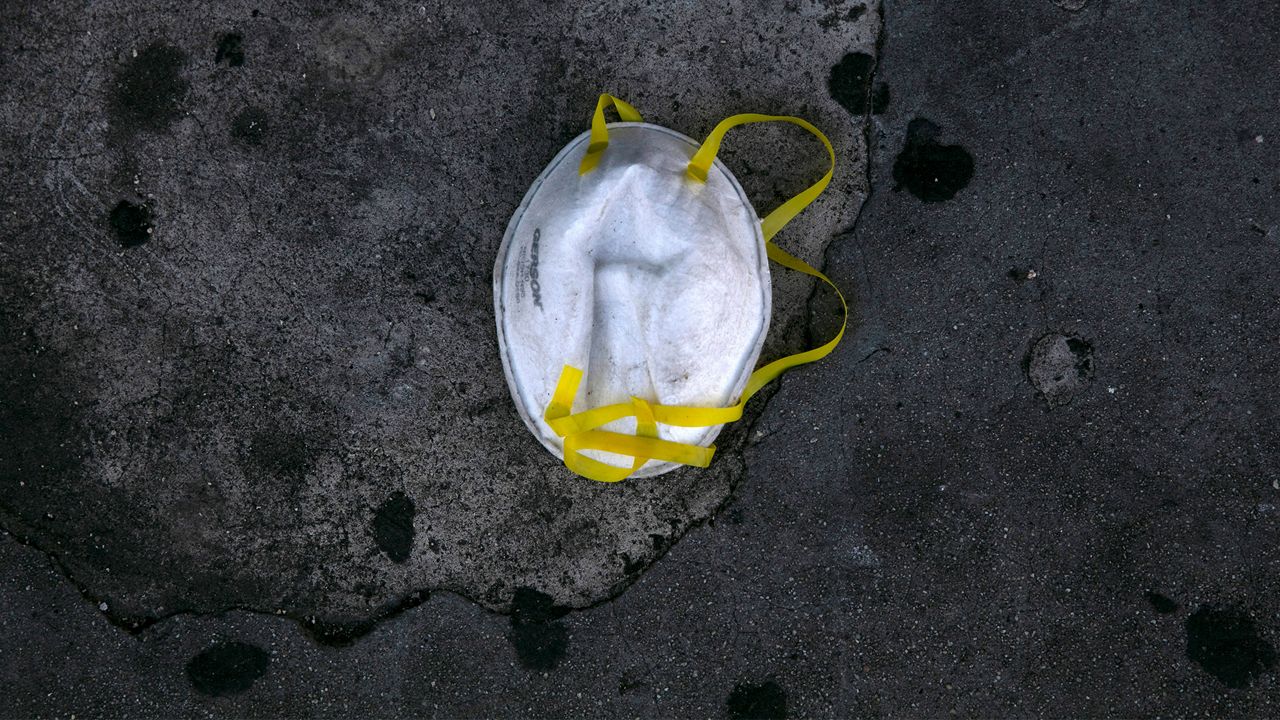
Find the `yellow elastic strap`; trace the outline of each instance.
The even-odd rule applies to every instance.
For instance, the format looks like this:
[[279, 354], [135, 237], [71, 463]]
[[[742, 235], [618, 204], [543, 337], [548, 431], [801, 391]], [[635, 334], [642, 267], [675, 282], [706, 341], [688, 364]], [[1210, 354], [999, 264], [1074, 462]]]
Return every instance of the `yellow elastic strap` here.
[[743, 404], [761, 388], [790, 368], [820, 360], [830, 354], [840, 342], [847, 327], [848, 311], [847, 302], [837, 286], [825, 275], [800, 259], [796, 258], [769, 241], [766, 245], [768, 256], [771, 260], [791, 269], [814, 277], [824, 282], [835, 291], [842, 307], [842, 320], [840, 328], [833, 338], [819, 347], [778, 359], [754, 371], [749, 378], [740, 404]]
[[581, 454], [581, 450], [592, 449], [583, 445], [589, 438], [584, 432], [565, 437], [564, 448], [564, 463], [569, 469], [579, 475], [602, 482], [617, 482], [628, 477], [650, 459], [642, 454], [635, 456], [631, 467], [617, 466], [598, 461]]
[[[597, 461], [580, 454], [578, 444], [582, 433], [575, 431], [562, 431], [557, 424], [565, 419], [572, 412], [572, 405], [583, 375], [580, 369], [565, 364], [559, 378], [551, 401], [544, 412], [544, 420], [553, 426], [558, 435], [565, 438], [563, 450], [565, 464], [573, 473], [602, 482], [617, 482], [629, 476], [646, 461], [636, 456], [631, 467], [620, 467]], [[647, 423], [638, 419], [638, 431], [648, 429]]]
[[600, 94], [592, 119], [589, 146], [580, 164], [579, 171], [580, 175], [584, 175], [595, 168], [608, 144], [608, 132], [604, 112], [611, 105], [615, 107], [621, 120], [627, 122], [643, 122], [640, 114], [628, 103], [607, 93]]
[[[650, 459], [654, 459], [702, 467], [708, 466], [714, 454], [714, 447], [706, 448], [651, 438], [594, 430], [565, 437], [564, 446], [565, 466], [577, 475], [601, 482], [618, 482], [630, 476]], [[580, 451], [593, 449], [635, 455], [635, 460], [630, 467], [616, 466], [587, 457]]]
[[822, 178], [805, 190], [785, 202], [762, 220], [762, 230], [765, 240], [769, 241], [793, 218], [816, 199], [832, 180], [835, 164], [835, 152], [830, 142], [820, 130], [807, 121], [793, 116], [778, 116], [748, 113], [731, 116], [720, 122], [712, 131], [688, 164], [687, 172], [690, 177], [700, 182], [705, 182], [725, 134], [731, 129], [740, 125], [767, 122], [786, 122], [806, 129], [821, 141], [828, 152], [830, 163], [828, 170]]
[[[571, 471], [588, 478], [610, 483], [625, 479], [651, 459], [707, 467], [716, 448], [664, 441], [657, 437], [656, 423], [685, 427], [704, 427], [720, 425], [740, 419], [747, 402], [756, 392], [790, 368], [819, 360], [832, 352], [841, 340], [847, 326], [848, 306], [838, 287], [821, 272], [775, 245], [771, 239], [793, 218], [816, 199], [832, 180], [835, 163], [834, 149], [823, 133], [810, 123], [797, 117], [741, 113], [719, 123], [690, 161], [686, 171], [693, 180], [704, 183], [726, 132], [739, 125], [763, 122], [787, 122], [808, 130], [824, 144], [831, 163], [823, 177], [804, 191], [783, 203], [761, 221], [767, 256], [776, 263], [822, 280], [836, 292], [844, 312], [841, 327], [834, 337], [822, 346], [775, 360], [752, 372], [738, 404], [720, 408], [654, 405], [634, 396], [631, 403], [619, 403], [572, 414], [572, 404], [583, 375], [581, 370], [565, 364], [544, 417], [553, 430], [564, 439], [565, 464]], [[608, 141], [603, 112], [612, 101], [624, 120], [640, 119], [634, 108], [606, 94], [600, 97], [592, 123], [591, 143], [579, 169], [582, 174], [595, 167]], [[581, 454], [581, 450], [599, 450], [634, 457], [631, 468], [596, 461]], [[602, 425], [631, 416], [637, 417], [637, 436], [597, 430]]]
[[[707, 467], [715, 449], [658, 439], [657, 426], [652, 406], [642, 398], [633, 397], [631, 403], [607, 406], [611, 408], [625, 408], [626, 412], [617, 415], [614, 419], [633, 416], [637, 418], [637, 436], [587, 429], [562, 432], [560, 422], [568, 416], [583, 375], [580, 369], [567, 365], [563, 368], [551, 401], [544, 412], [544, 418], [564, 439], [564, 458], [567, 468], [580, 475], [603, 482], [617, 482], [629, 476], [651, 459]], [[580, 451], [593, 449], [633, 456], [632, 467], [620, 467], [601, 462], [582, 455]], [[593, 411], [586, 411], [593, 416], [587, 421], [602, 424], [609, 421]]]
[[[704, 447], [659, 439], [598, 430], [591, 430], [571, 436], [576, 450], [592, 449], [656, 460], [705, 467], [709, 464], [714, 452], [714, 447]], [[572, 442], [566, 437], [566, 444]]]
[[[657, 422], [666, 425], [685, 427], [701, 427], [724, 424], [738, 420], [742, 414], [742, 405], [722, 408], [701, 408], [682, 406], [649, 405]], [[621, 403], [595, 408], [577, 413], [544, 418], [553, 431], [562, 437], [596, 428], [604, 424], [635, 415], [634, 405], [630, 403]], [[581, 372], [571, 366], [565, 364], [561, 378], [568, 372]]]
[[[548, 423], [552, 423], [556, 420], [568, 416], [572, 411], [573, 401], [583, 376], [582, 370], [566, 364], [563, 367], [551, 400], [544, 412], [544, 418]], [[557, 434], [565, 435], [561, 433], [557, 430]]]
[[[594, 408], [575, 414], [558, 415], [554, 418], [546, 418], [549, 425], [558, 435], [563, 436], [595, 428], [616, 420], [631, 416], [633, 412], [633, 405], [628, 402]], [[565, 368], [571, 368], [566, 364]]]

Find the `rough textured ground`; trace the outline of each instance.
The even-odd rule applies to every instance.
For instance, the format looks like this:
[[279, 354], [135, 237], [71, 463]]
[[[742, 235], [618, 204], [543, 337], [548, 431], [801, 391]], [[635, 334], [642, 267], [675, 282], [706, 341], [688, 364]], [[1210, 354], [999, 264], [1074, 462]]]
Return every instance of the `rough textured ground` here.
[[[494, 609], [509, 610], [518, 588], [533, 589], [566, 606], [585, 606], [616, 594], [688, 529], [714, 512], [741, 478], [744, 423], [721, 443], [726, 451], [711, 472], [682, 472], [651, 482], [606, 486], [577, 480], [539, 447], [513, 412], [497, 351], [490, 277], [503, 230], [528, 186], [563, 145], [587, 128], [598, 91], [619, 92], [655, 121], [701, 137], [723, 116], [746, 110], [803, 114], [827, 129], [841, 148], [841, 172], [823, 204], [786, 234], [796, 253], [817, 258], [838, 230], [852, 223], [866, 193], [865, 115], [848, 113], [827, 91], [826, 69], [851, 52], [873, 53], [880, 17], [853, 3], [818, 6], [731, 2], [719, 7], [505, 4], [499, 17], [475, 5], [338, 6], [229, 4], [192, 13], [125, 3], [12, 10], [3, 31], [10, 76], [0, 121], [7, 141], [7, 199], [16, 212], [4, 214], [1, 426], [8, 442], [0, 470], [5, 527], [56, 558], [78, 585], [127, 628], [178, 612], [245, 608], [290, 614], [346, 636], [427, 591], [452, 590]], [[735, 133], [725, 153], [764, 212], [821, 175], [823, 148], [801, 133], [775, 127]], [[780, 272], [777, 324], [769, 354], [799, 349], [808, 282]], [[767, 74], [742, 83], [742, 67], [769, 67]]]
[[[308, 47], [307, 62], [349, 68], [323, 81], [315, 111], [273, 105], [300, 91], [296, 85], [224, 90], [233, 101], [192, 103], [211, 77], [253, 69], [255, 40], [243, 12], [223, 19], [129, 20], [130, 36], [103, 38], [95, 53], [51, 50], [102, 25], [77, 16], [3, 22], [6, 128], [25, 112], [13, 98], [126, 67], [156, 34], [187, 55], [183, 111], [168, 123], [162, 170], [138, 161], [117, 184], [107, 159], [47, 160], [33, 176], [29, 159], [107, 152], [106, 145], [32, 143], [58, 129], [63, 99], [5, 135], [5, 526], [16, 534], [0, 543], [0, 685], [14, 715], [729, 716], [1274, 716], [1280, 713], [1280, 12], [1268, 5], [1062, 1], [886, 4], [879, 58], [859, 33], [870, 15], [791, 2], [777, 12], [734, 6], [706, 21], [707, 54], [700, 62], [620, 60], [700, 24], [675, 22], [657, 33], [654, 18], [674, 10], [640, 8], [603, 12], [629, 30], [588, 55], [599, 66], [588, 73], [575, 52], [561, 68], [490, 29], [507, 23], [538, 29], [558, 49], [600, 15], [461, 13], [422, 57], [441, 57], [425, 77], [392, 63], [373, 74], [405, 92], [419, 82], [472, 109], [449, 131], [421, 130], [421, 109], [363, 89], [363, 101], [328, 84], [366, 81], [372, 61], [339, 40]], [[298, 609], [308, 602], [343, 606], [346, 553], [362, 543], [369, 553], [358, 571], [387, 592], [429, 553], [436, 497], [348, 459], [368, 477], [323, 488], [324, 463], [290, 464], [289, 426], [328, 411], [267, 400], [270, 394], [243, 395], [243, 418], [258, 418], [235, 466], [280, 479], [311, 514], [199, 514], [229, 500], [201, 494], [191, 454], [166, 455], [155, 447], [202, 448], [223, 416], [164, 396], [138, 417], [93, 426], [95, 447], [133, 446], [169, 468], [79, 465], [66, 429], [102, 415], [100, 383], [114, 391], [184, 375], [154, 350], [169, 341], [210, 357], [206, 369], [260, 357], [263, 379], [284, 366], [280, 349], [336, 336], [393, 307], [411, 259], [437, 274], [419, 274], [448, 308], [482, 304], [493, 238], [449, 219], [469, 212], [498, 229], [542, 161], [537, 148], [504, 154], [492, 123], [545, 125], [543, 134], [521, 139], [548, 154], [575, 133], [599, 72], [629, 78], [623, 91], [658, 121], [681, 128], [709, 125], [717, 115], [771, 98], [768, 109], [797, 108], [834, 125], [845, 114], [841, 150], [855, 153], [859, 119], [869, 115], [871, 193], [855, 228], [816, 215], [813, 222], [844, 229], [827, 251], [827, 270], [857, 292], [859, 324], [828, 362], [786, 378], [749, 433], [743, 480], [710, 522], [696, 526], [615, 598], [579, 612], [540, 590], [512, 583], [493, 605], [502, 615], [451, 592], [431, 595], [353, 636], [246, 609], [179, 614], [131, 634], [111, 625], [111, 601], [82, 578], [127, 574], [140, 606], [159, 598], [285, 593]], [[375, 336], [303, 370], [290, 368], [298, 398], [343, 378], [371, 383], [340, 407], [376, 407]], [[488, 412], [511, 426], [499, 467], [543, 466], [500, 396]], [[212, 307], [250, 305], [228, 331], [206, 317], [174, 315], [199, 280]], [[427, 32], [366, 8], [360, 38], [378, 46]], [[271, 527], [300, 546], [235, 548], [210, 533]], [[160, 470], [195, 486], [169, 485], [163, 502], [110, 484]], [[187, 533], [146, 530], [178, 546], [132, 554], [111, 539], [163, 524]], [[426, 132], [458, 132], [483, 150], [436, 158]], [[232, 130], [273, 146], [281, 160], [237, 159]], [[354, 231], [388, 213], [423, 225], [396, 242], [394, 232]], [[134, 173], [153, 173], [130, 202], [151, 201], [152, 221], [126, 206], [115, 212]], [[551, 502], [553, 469], [525, 473], [530, 501]], [[14, 487], [13, 462], [37, 463], [43, 494]], [[327, 544], [323, 529], [362, 516], [364, 537]], [[404, 148], [455, 173], [446, 184], [402, 161]], [[231, 201], [228, 181], [246, 182], [269, 167], [274, 184]], [[222, 278], [243, 264], [244, 283], [272, 301], [248, 304]], [[510, 511], [519, 528], [544, 527], [556, 509]], [[231, 353], [206, 340], [251, 328], [253, 342]], [[306, 557], [291, 573], [268, 575], [263, 555]], [[166, 554], [189, 557], [190, 586], [176, 583]], [[340, 493], [367, 494], [360, 509], [315, 504]], [[709, 108], [694, 88], [719, 86], [731, 108]], [[830, 306], [815, 295], [811, 333], [827, 330]], [[118, 353], [95, 367], [75, 347], [111, 347]], [[189, 214], [191, 204], [225, 198], [214, 219]], [[456, 200], [479, 178], [483, 213]], [[323, 19], [277, 26], [323, 38]], [[247, 392], [205, 376], [199, 393]], [[339, 173], [286, 180], [277, 166]], [[379, 135], [383, 112], [404, 117], [404, 129]], [[329, 454], [351, 428], [337, 423], [321, 445]], [[360, 280], [344, 296], [332, 276], [343, 268]], [[182, 139], [202, 107], [205, 141]], [[269, 134], [320, 117], [308, 136]], [[488, 347], [490, 336], [453, 334], [461, 347]], [[496, 83], [519, 96], [496, 101], [479, 88]], [[298, 214], [331, 196], [334, 216]], [[385, 280], [364, 267], [385, 247]], [[226, 252], [179, 239], [202, 231]], [[102, 298], [100, 307], [69, 304], [66, 294]], [[837, 49], [818, 58], [809, 49], [817, 36]], [[109, 509], [122, 493], [135, 503], [130, 514]], [[85, 540], [85, 523], [100, 523], [102, 540]]]

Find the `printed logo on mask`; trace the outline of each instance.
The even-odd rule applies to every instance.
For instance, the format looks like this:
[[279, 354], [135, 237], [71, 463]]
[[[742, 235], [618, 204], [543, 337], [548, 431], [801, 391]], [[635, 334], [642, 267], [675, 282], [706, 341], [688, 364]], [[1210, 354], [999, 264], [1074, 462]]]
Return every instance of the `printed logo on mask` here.
[[538, 270], [539, 264], [540, 228], [536, 228], [534, 232], [533, 237], [530, 258], [530, 266], [529, 273], [531, 290], [534, 302], [538, 308], [542, 308]]

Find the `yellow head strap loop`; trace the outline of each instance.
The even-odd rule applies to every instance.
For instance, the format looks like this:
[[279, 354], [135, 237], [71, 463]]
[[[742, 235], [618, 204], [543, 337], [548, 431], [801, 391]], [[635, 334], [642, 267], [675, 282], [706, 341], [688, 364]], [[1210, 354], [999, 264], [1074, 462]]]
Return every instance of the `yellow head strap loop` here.
[[624, 101], [604, 92], [599, 98], [591, 123], [590, 142], [586, 153], [582, 159], [579, 169], [579, 174], [584, 175], [594, 169], [608, 145], [608, 131], [604, 112], [611, 105], [615, 107], [621, 120], [625, 122], [642, 122], [642, 118], [634, 107]]
[[808, 188], [785, 202], [766, 217], [762, 222], [762, 229], [765, 240], [769, 240], [803, 209], [813, 202], [829, 184], [833, 176], [836, 161], [833, 147], [824, 134], [809, 122], [797, 117], [749, 113], [731, 116], [720, 122], [712, 131], [687, 166], [687, 175], [696, 181], [705, 182], [723, 139], [729, 130], [740, 125], [767, 122], [784, 122], [799, 126], [810, 132], [822, 142], [829, 155], [830, 163], [825, 175]]

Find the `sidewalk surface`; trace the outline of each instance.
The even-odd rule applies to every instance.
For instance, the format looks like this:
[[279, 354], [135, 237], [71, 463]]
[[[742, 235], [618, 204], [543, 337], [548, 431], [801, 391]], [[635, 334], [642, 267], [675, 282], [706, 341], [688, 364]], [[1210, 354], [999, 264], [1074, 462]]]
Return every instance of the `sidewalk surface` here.
[[[0, 11], [0, 155], [5, 161], [0, 224], [0, 690], [12, 716], [720, 717], [1273, 716], [1280, 713], [1280, 509], [1280, 8], [1087, 0], [945, 3], [780, 2], [337, 5], [9, 6]], [[599, 91], [626, 97], [648, 120], [700, 138], [723, 116], [746, 111], [801, 115], [825, 129], [840, 157], [830, 190], [777, 239], [846, 288], [854, 314], [845, 342], [829, 359], [786, 376], [721, 437], [714, 466], [607, 486], [572, 477], [525, 430], [506, 391], [493, 328], [491, 268], [507, 222], [530, 183], [561, 147], [584, 131]], [[737, 129], [721, 153], [762, 214], [822, 174], [822, 148], [792, 127]], [[833, 301], [801, 277], [777, 271], [769, 357], [806, 347], [833, 331]]]

